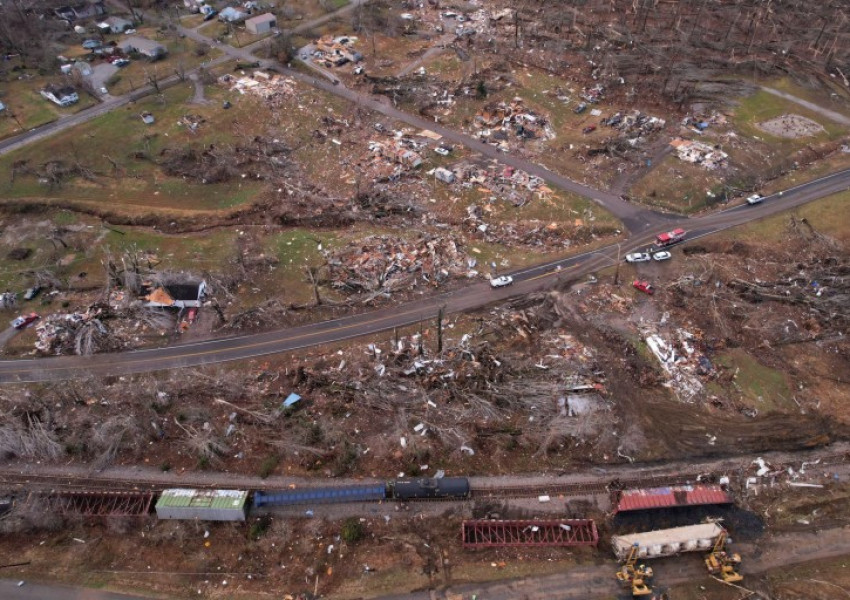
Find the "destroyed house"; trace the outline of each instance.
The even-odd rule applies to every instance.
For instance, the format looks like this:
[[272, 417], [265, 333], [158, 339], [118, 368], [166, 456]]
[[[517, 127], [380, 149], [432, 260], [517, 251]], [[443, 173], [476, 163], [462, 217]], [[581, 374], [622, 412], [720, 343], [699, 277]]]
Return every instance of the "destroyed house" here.
[[65, 107], [80, 101], [78, 94], [73, 86], [65, 86], [47, 85], [40, 93], [42, 96], [60, 106]]
[[206, 292], [206, 281], [188, 284], [168, 284], [157, 287], [150, 292], [145, 298], [148, 307], [170, 308], [183, 308], [200, 307]]

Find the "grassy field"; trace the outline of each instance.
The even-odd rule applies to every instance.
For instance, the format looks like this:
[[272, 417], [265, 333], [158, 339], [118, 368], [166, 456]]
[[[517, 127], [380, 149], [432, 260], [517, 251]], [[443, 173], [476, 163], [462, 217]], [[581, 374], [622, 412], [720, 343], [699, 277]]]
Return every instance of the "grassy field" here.
[[243, 25], [232, 25], [215, 20], [205, 25], [199, 29], [200, 33], [213, 39], [218, 40], [238, 48], [244, 47], [269, 36], [271, 33], [256, 35], [249, 33]]
[[[79, 90], [80, 102], [68, 107], [60, 107], [41, 96], [40, 91], [49, 83], [65, 82], [64, 76], [41, 76], [31, 69], [23, 73], [13, 72], [4, 83], [1, 99], [7, 108], [0, 115], [0, 139], [12, 136], [53, 121], [63, 116], [73, 114], [96, 104], [95, 99]], [[25, 79], [16, 79], [23, 75]]]
[[[149, 97], [134, 104], [112, 111], [78, 127], [68, 130], [0, 158], [0, 167], [11, 173], [11, 166], [15, 161], [26, 160], [34, 167], [59, 157], [73, 157], [97, 174], [94, 183], [77, 178], [56, 189], [51, 189], [30, 175], [0, 182], [0, 190], [5, 201], [26, 198], [43, 198], [59, 202], [78, 202], [118, 211], [124, 206], [135, 215], [141, 209], [167, 209], [181, 212], [197, 210], [218, 210], [231, 208], [249, 202], [262, 185], [256, 182], [237, 181], [213, 185], [204, 185], [164, 175], [155, 163], [160, 151], [165, 148], [183, 144], [207, 144], [229, 141], [235, 123], [239, 123], [257, 111], [253, 98], [235, 96], [221, 88], [210, 86], [207, 93], [211, 101], [208, 105], [188, 104], [193, 95], [193, 86], [188, 82], [168, 90], [160, 97]], [[195, 135], [177, 121], [187, 114], [197, 115], [206, 120]], [[153, 125], [145, 125], [139, 115], [147, 110], [157, 118]], [[226, 98], [233, 102], [233, 108], [228, 111], [221, 110], [221, 101]], [[135, 152], [146, 152], [151, 161], [132, 158]], [[120, 167], [117, 172], [110, 159]]]
[[[812, 202], [793, 210], [793, 214], [800, 218], [806, 218], [816, 231], [831, 236], [844, 243], [850, 242], [850, 213], [847, 209], [850, 202], [850, 191], [846, 191]], [[789, 212], [759, 220], [744, 226], [734, 228], [716, 235], [717, 239], [731, 241], [750, 238], [762, 241], [780, 243], [783, 239], [788, 226]]]
[[787, 412], [798, 408], [792, 399], [793, 394], [789, 387], [788, 379], [784, 373], [760, 364], [756, 359], [739, 349], [728, 351], [717, 357], [717, 362], [735, 374], [733, 385], [740, 394], [740, 401], [744, 404], [758, 410], [760, 414], [768, 414], [772, 412]]
[[[636, 184], [629, 194], [647, 204], [688, 214], [704, 209], [711, 198], [709, 192], [721, 196], [725, 182], [734, 188], [748, 189], [759, 185], [759, 181], [770, 176], [772, 169], [796, 159], [804, 149], [831, 146], [848, 134], [848, 129], [815, 112], [765, 91], [761, 90], [739, 101], [730, 118], [732, 137], [710, 128], [702, 141], [711, 144], [719, 144], [730, 157], [731, 172], [711, 171], [679, 160], [673, 155], [668, 155], [655, 169], [652, 174]], [[793, 139], [772, 136], [759, 128], [758, 124], [785, 114], [797, 114], [810, 119], [823, 127], [823, 131], [815, 135]], [[823, 169], [840, 168], [850, 163], [840, 155], [828, 161], [829, 166], [816, 163], [810, 176], [805, 166], [793, 174], [798, 183], [825, 173]], [[823, 96], [813, 92], [806, 94], [800, 88], [780, 80], [775, 87], [813, 101], [824, 101]], [[766, 191], [782, 188], [790, 177], [770, 184]], [[835, 110], [835, 101], [829, 101], [826, 107]]]

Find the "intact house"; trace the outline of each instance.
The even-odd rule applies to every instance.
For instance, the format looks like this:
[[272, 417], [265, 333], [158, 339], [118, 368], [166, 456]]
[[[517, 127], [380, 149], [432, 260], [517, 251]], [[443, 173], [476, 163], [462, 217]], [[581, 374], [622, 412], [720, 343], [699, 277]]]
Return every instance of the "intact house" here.
[[79, 96], [74, 87], [69, 85], [61, 86], [50, 84], [40, 91], [42, 96], [60, 106], [66, 107], [76, 103], [79, 101]]
[[129, 29], [133, 28], [133, 22], [120, 17], [112, 16], [97, 24], [97, 26], [102, 33], [120, 34]]
[[245, 21], [245, 25], [248, 32], [257, 35], [267, 33], [277, 26], [276, 23], [276, 16], [270, 13], [263, 14], [253, 17]]
[[54, 12], [59, 18], [70, 22], [92, 18], [101, 16], [107, 13], [103, 0], [86, 0], [88, 1], [79, 2], [72, 5], [63, 6], [55, 9]]
[[168, 284], [157, 287], [150, 292], [144, 299], [147, 300], [146, 306], [150, 307], [167, 308], [196, 308], [200, 307], [206, 292], [206, 281], [203, 280], [196, 283], [190, 283]]
[[162, 45], [152, 40], [142, 37], [132, 36], [123, 40], [119, 43], [119, 47], [123, 52], [128, 53], [136, 52], [141, 55], [153, 61], [163, 58], [167, 53], [167, 49]]

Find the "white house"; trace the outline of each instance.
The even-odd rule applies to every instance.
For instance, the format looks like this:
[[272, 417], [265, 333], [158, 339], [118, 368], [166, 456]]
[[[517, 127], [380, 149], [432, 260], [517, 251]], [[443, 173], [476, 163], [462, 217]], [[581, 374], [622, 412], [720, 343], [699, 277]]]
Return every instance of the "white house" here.
[[266, 13], [246, 20], [245, 25], [248, 32], [257, 35], [267, 33], [276, 27], [276, 16], [270, 13]]
[[62, 107], [66, 107], [76, 103], [79, 101], [79, 96], [74, 87], [69, 85], [67, 86], [57, 86], [51, 84], [42, 89], [40, 93], [45, 98]]

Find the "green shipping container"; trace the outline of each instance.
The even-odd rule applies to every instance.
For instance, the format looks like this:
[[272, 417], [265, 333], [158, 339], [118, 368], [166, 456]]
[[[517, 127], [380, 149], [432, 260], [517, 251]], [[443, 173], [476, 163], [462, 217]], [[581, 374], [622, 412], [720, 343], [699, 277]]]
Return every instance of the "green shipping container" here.
[[245, 521], [248, 492], [239, 490], [166, 489], [161, 494], [155, 506], [158, 519], [200, 520], [211, 521]]

